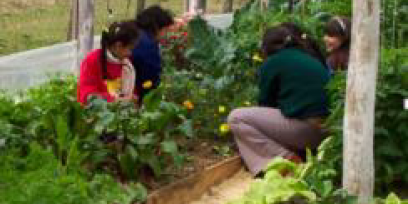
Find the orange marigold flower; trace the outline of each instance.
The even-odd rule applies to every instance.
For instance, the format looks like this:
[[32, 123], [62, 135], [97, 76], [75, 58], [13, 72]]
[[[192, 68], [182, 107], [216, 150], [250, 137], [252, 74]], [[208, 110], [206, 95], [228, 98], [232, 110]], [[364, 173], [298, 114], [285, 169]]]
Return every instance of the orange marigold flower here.
[[194, 109], [194, 105], [191, 101], [187, 100], [183, 102], [183, 105], [189, 110], [190, 110]]

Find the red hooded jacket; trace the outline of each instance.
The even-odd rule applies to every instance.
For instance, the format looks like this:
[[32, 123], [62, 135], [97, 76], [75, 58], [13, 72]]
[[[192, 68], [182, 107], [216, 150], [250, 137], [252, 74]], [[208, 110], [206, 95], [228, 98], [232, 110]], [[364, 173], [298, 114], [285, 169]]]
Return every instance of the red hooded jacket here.
[[107, 72], [108, 80], [103, 79], [101, 62], [102, 50], [100, 49], [96, 49], [89, 53], [86, 57], [81, 64], [77, 90], [77, 101], [85, 105], [90, 94], [91, 95], [96, 95], [105, 99], [109, 102], [115, 101], [115, 96], [108, 91], [107, 81], [120, 79], [122, 74], [122, 65], [120, 64], [107, 61]]

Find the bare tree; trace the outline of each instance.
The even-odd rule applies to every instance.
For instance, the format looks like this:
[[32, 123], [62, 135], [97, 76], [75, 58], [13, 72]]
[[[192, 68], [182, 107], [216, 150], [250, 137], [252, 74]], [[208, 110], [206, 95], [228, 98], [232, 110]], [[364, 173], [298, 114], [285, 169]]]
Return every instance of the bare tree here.
[[380, 0], [358, 0], [353, 2], [353, 13], [352, 40], [350, 62], [350, 66], [348, 72], [346, 102], [344, 125], [344, 148], [343, 185], [351, 194], [358, 195], [359, 204], [369, 204], [373, 196], [374, 180], [373, 137], [374, 131], [374, 120], [375, 98], [376, 84], [378, 68], [379, 54], [380, 20]]

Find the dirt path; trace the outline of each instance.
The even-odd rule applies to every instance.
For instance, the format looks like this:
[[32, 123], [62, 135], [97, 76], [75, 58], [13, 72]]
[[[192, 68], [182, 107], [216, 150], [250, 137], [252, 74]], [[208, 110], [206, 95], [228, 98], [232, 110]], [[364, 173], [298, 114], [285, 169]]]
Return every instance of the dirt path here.
[[241, 197], [249, 188], [251, 183], [252, 183], [253, 179], [250, 174], [242, 169], [236, 174], [232, 177], [219, 185], [212, 188], [198, 200], [190, 203], [191, 204], [226, 204], [231, 201], [235, 200]]

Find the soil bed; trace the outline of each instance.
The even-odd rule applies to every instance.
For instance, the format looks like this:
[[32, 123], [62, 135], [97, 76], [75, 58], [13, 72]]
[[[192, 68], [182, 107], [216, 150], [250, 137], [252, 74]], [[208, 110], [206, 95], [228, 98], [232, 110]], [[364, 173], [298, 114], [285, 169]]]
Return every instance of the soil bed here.
[[[169, 165], [164, 171], [163, 175], [158, 178], [153, 179], [149, 179], [148, 178], [149, 182], [145, 184], [151, 192], [169, 184], [170, 184], [181, 179], [186, 178], [191, 175], [197, 173], [205, 168], [237, 155], [237, 152], [232, 142], [222, 142], [216, 141], [212, 139], [200, 139], [196, 138], [196, 139], [176, 141], [182, 149], [182, 153], [186, 156], [186, 160], [182, 167], [178, 168], [173, 164]], [[214, 149], [217, 147], [228, 146], [230, 150], [228, 154], [221, 154]]]

